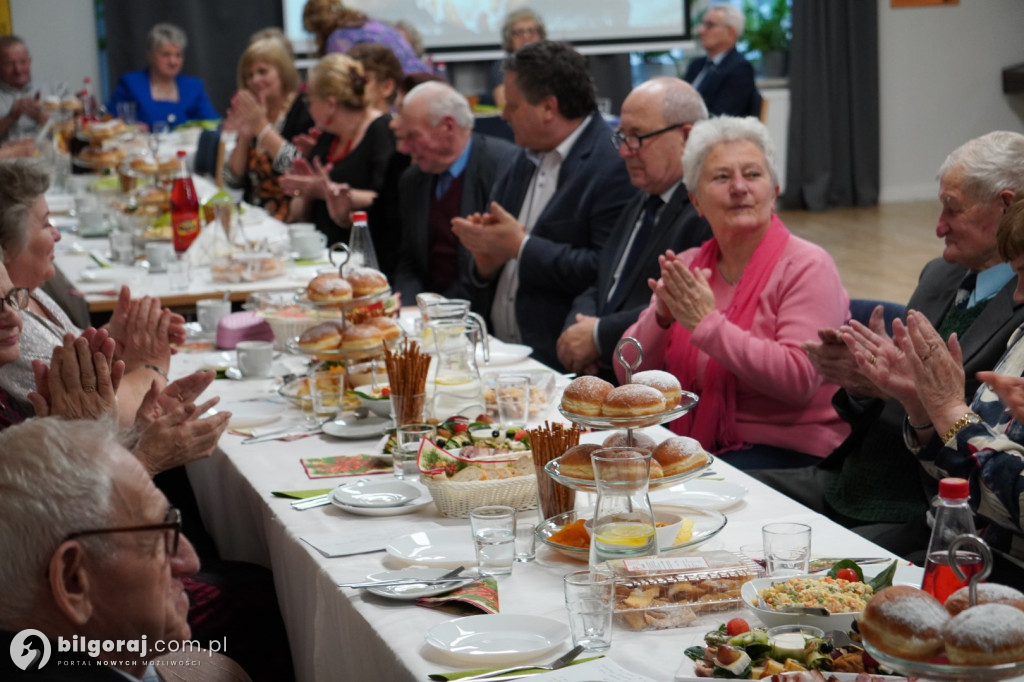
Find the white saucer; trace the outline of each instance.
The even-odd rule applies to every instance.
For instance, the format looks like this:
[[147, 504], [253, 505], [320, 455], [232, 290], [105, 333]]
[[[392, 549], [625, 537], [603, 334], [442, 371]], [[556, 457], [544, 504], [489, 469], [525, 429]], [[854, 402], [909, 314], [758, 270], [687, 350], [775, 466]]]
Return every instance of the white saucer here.
[[[489, 352], [490, 362], [487, 366], [495, 366], [512, 364], [523, 360], [530, 356], [533, 350], [530, 346], [518, 344], [510, 344], [499, 341], [492, 338], [490, 341]], [[478, 346], [476, 350], [476, 359], [479, 367], [485, 367], [482, 347]]]
[[361, 481], [352, 485], [336, 488], [332, 493], [332, 497], [339, 505], [357, 507], [397, 507], [402, 506], [420, 497], [421, 491], [409, 484], [399, 480], [387, 480], [383, 481]]
[[364, 439], [379, 436], [393, 423], [390, 418], [372, 416], [362, 419], [356, 419], [351, 415], [347, 417], [340, 416], [323, 424], [323, 431], [329, 435], [346, 439]]
[[281, 419], [285, 406], [279, 403], [256, 401], [243, 401], [239, 402], [221, 402], [212, 411], [218, 412], [229, 411], [232, 415], [228, 426], [232, 429], [252, 428], [273, 423]]
[[[430, 585], [421, 583], [417, 584], [397, 585], [367, 588], [368, 591], [379, 596], [399, 600], [413, 600], [420, 597], [440, 595], [454, 590], [475, 580], [476, 576], [469, 576], [462, 582], [454, 582]], [[430, 568], [406, 568], [406, 569], [387, 571], [366, 576], [368, 581], [373, 580], [386, 581], [412, 578], [417, 579], [430, 579], [437, 578], [448, 572], [447, 570]]]
[[411, 564], [445, 568], [453, 568], [465, 565], [475, 565], [477, 560], [469, 526], [462, 527], [450, 527], [413, 533], [393, 540], [386, 548], [387, 554]]
[[697, 478], [678, 485], [652, 492], [650, 498], [652, 503], [657, 502], [669, 503], [693, 508], [719, 511], [729, 508], [741, 501], [748, 494], [748, 490], [742, 485], [725, 481], [717, 481]]
[[130, 266], [115, 266], [107, 268], [93, 267], [82, 269], [79, 274], [79, 280], [85, 283], [119, 283], [144, 278], [147, 273], [142, 269]]
[[562, 644], [569, 635], [568, 625], [552, 619], [529, 615], [507, 614], [491, 614], [465, 617], [441, 623], [429, 629], [426, 634], [427, 643], [456, 662], [465, 665], [497, 666], [511, 665], [538, 659]]

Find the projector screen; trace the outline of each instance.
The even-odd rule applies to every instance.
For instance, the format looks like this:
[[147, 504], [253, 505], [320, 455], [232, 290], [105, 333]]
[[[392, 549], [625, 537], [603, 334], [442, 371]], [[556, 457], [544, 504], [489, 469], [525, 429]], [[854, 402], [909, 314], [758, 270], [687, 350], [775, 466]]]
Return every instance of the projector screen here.
[[[345, 4], [367, 13], [373, 19], [388, 21], [403, 19], [410, 22], [420, 30], [427, 50], [434, 51], [493, 49], [500, 46], [502, 22], [507, 13], [525, 6], [536, 10], [544, 19], [550, 39], [565, 40], [578, 44], [679, 40], [689, 39], [688, 0], [557, 0], [551, 3], [527, 2], [520, 0], [349, 0]], [[285, 32], [296, 45], [310, 44], [311, 36], [302, 29], [302, 9], [306, 0], [284, 0]]]

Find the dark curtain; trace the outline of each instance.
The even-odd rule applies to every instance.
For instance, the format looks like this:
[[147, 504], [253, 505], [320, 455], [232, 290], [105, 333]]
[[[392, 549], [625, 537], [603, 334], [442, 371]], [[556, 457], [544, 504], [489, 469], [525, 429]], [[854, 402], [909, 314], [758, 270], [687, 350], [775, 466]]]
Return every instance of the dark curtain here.
[[879, 128], [877, 3], [872, 0], [792, 0], [793, 28], [790, 77], [791, 112], [787, 156], [785, 207], [818, 210], [846, 206], [876, 205], [879, 192]]
[[237, 63], [252, 33], [270, 26], [283, 27], [283, 4], [278, 0], [165, 0], [141, 2], [137, 0], [102, 0], [105, 7], [106, 41], [111, 92], [121, 73], [146, 67], [146, 40], [149, 29], [156, 23], [169, 22], [179, 26], [187, 33], [188, 41], [182, 73], [202, 77], [207, 92], [216, 109], [222, 113], [226, 111], [231, 96], [237, 88]]

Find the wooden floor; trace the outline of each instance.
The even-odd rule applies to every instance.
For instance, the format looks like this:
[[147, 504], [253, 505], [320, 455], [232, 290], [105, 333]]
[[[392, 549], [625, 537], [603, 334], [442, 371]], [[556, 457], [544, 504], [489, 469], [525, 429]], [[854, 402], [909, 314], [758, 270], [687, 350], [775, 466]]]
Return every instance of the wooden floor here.
[[824, 212], [782, 211], [778, 215], [793, 233], [825, 248], [835, 260], [843, 282], [851, 298], [872, 298], [905, 303], [916, 286], [919, 273], [926, 262], [941, 255], [943, 244], [934, 234], [940, 207], [939, 201], [929, 201], [888, 204], [871, 207], [838, 209]]

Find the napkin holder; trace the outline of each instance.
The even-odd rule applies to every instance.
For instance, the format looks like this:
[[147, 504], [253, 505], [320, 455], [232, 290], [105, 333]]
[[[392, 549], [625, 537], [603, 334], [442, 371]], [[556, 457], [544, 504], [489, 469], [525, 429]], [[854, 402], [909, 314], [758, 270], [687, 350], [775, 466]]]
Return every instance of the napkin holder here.
[[224, 316], [219, 322], [217, 330], [217, 344], [219, 348], [231, 350], [241, 341], [274, 341], [273, 331], [268, 323], [253, 311], [241, 311]]

